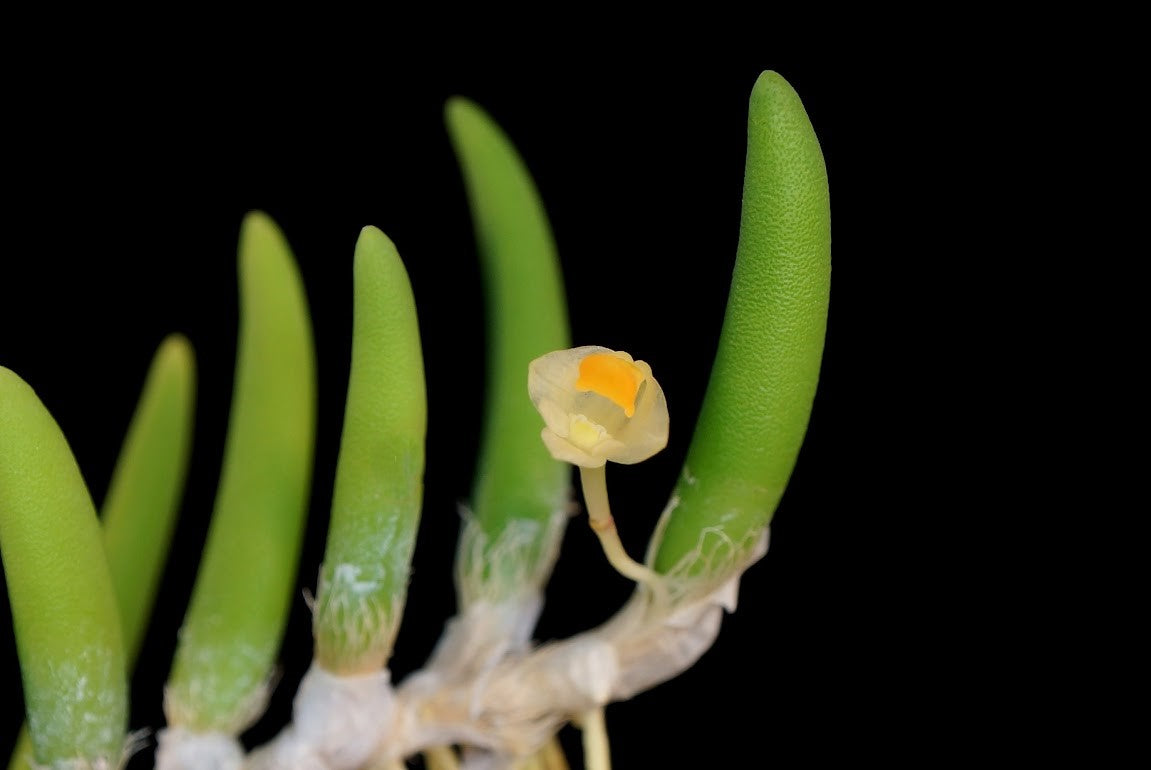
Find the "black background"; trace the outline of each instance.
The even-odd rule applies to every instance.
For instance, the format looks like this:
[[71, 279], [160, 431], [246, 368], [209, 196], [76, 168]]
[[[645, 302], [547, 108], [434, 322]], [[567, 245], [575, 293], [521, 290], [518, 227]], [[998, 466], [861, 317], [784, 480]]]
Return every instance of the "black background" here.
[[[856, 108], [862, 76], [817, 57], [775, 59], [767, 55], [729, 61], [534, 59], [503, 67], [482, 59], [432, 66], [410, 62], [331, 72], [261, 60], [216, 77], [194, 68], [152, 73], [138, 61], [72, 72], [47, 86], [18, 87], [4, 185], [11, 197], [0, 267], [0, 361], [31, 383], [66, 433], [96, 501], [100, 501], [151, 355], [166, 332], [183, 331], [196, 348], [199, 379], [195, 447], [183, 512], [133, 689], [132, 727], [162, 727], [161, 692], [208, 523], [228, 416], [237, 314], [234, 252], [241, 217], [254, 207], [268, 211], [282, 226], [299, 261], [313, 315], [319, 374], [319, 421], [312, 509], [282, 661], [283, 676], [267, 715], [245, 736], [248, 744], [265, 742], [289, 719], [291, 697], [311, 658], [309, 618], [301, 593], [313, 587], [323, 548], [350, 352], [352, 250], [360, 227], [374, 223], [391, 236], [408, 266], [420, 314], [430, 408], [425, 503], [406, 615], [391, 667], [397, 680], [422, 664], [454, 607], [449, 570], [457, 536], [457, 504], [469, 495], [483, 396], [482, 296], [466, 199], [442, 119], [443, 100], [458, 92], [479, 101], [509, 133], [531, 169], [549, 212], [565, 273], [574, 343], [621, 348], [651, 363], [668, 396], [673, 425], [668, 450], [645, 464], [608, 470], [613, 504], [628, 551], [640, 555], [683, 461], [715, 351], [738, 233], [748, 94], [761, 69], [777, 69], [801, 94], [822, 145], [831, 183], [834, 246], [831, 314], [821, 382], [806, 443], [774, 524], [771, 550], [743, 581], [739, 611], [726, 619], [717, 644], [690, 672], [607, 711], [617, 767], [731, 765], [758, 758], [859, 756], [866, 745], [897, 740], [900, 716], [879, 704], [887, 676], [875, 650], [914, 646], [914, 637], [892, 638], [882, 577], [890, 568], [874, 549], [885, 492], [860, 466], [872, 451], [857, 387], [874, 375], [865, 364], [863, 275], [882, 250], [861, 238], [863, 192], [849, 135], [868, 118]], [[559, 639], [603, 621], [627, 599], [628, 584], [608, 569], [588, 528], [576, 518], [569, 531], [536, 636]], [[5, 757], [18, 725], [19, 676], [5, 595], [0, 601], [0, 693], [14, 714], [0, 723], [0, 756]]]

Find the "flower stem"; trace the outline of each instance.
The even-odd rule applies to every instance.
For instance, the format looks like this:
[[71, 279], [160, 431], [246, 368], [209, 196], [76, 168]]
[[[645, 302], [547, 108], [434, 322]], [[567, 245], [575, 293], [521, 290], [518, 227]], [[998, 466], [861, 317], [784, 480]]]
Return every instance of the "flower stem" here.
[[650, 588], [658, 594], [662, 584], [660, 575], [632, 559], [626, 552], [619, 537], [609, 505], [607, 492], [605, 466], [595, 467], [580, 467], [581, 482], [590, 525], [599, 538], [604, 552], [610, 564], [622, 575]]
[[540, 752], [541, 764], [544, 770], [569, 770], [569, 766], [559, 742], [557, 738], [554, 736]]
[[437, 746], [429, 748], [424, 751], [425, 766], [430, 770], [459, 770], [460, 766], [459, 760], [453, 748], [449, 746]]
[[611, 764], [610, 751], [603, 708], [598, 708], [584, 713], [577, 722], [583, 734], [584, 765], [586, 770], [611, 770]]

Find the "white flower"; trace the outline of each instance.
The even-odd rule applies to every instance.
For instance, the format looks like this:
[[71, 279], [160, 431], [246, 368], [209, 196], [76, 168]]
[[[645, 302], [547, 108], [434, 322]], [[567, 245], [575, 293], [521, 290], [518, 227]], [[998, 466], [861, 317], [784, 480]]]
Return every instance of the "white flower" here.
[[633, 360], [629, 354], [597, 346], [585, 346], [548, 353], [529, 364], [528, 388], [530, 397], [547, 424], [540, 435], [554, 458], [583, 467], [602, 467], [608, 460], [630, 465], [645, 460], [665, 447], [668, 439], [669, 418], [665, 395], [646, 362]]

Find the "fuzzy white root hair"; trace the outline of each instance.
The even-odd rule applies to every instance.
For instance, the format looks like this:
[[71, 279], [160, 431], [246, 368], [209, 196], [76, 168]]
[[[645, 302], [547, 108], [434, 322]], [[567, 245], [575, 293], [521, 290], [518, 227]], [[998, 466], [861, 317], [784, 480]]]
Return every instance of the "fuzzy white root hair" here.
[[159, 731], [155, 767], [159, 770], [237, 770], [243, 765], [244, 751], [236, 736], [255, 722], [263, 714], [278, 677], [277, 672], [271, 672], [265, 679], [252, 689], [232, 716], [231, 723], [215, 730], [198, 731], [185, 726], [196, 723], [197, 712], [187, 704], [196, 702], [195, 692], [211, 688], [213, 682], [193, 681], [186, 691], [165, 687], [164, 710], [169, 726]]
[[[400, 767], [404, 758], [429, 748], [458, 745], [466, 747], [464, 770], [509, 770], [518, 760], [539, 750], [567, 721], [616, 701], [628, 699], [678, 675], [695, 663], [715, 643], [724, 611], [735, 610], [740, 575], [767, 552], [767, 530], [745, 549], [724, 542], [724, 555], [734, 557], [707, 590], [681, 593], [671, 601], [657, 601], [652, 591], [642, 585], [616, 616], [600, 628], [531, 650], [526, 644], [542, 601], [537, 591], [496, 603], [477, 599], [450, 622], [428, 666], [393, 691], [386, 670], [363, 676], [337, 676], [312, 665], [294, 702], [294, 721], [273, 743], [253, 753], [243, 765], [234, 738], [180, 735], [177, 727], [162, 732], [157, 767], [167, 770], [358, 770], [365, 767]], [[683, 563], [694, 563], [714, 547], [702, 543]]]
[[499, 535], [494, 541], [484, 531], [478, 520], [464, 505], [459, 508], [463, 526], [457, 550], [455, 581], [461, 607], [466, 608], [480, 602], [501, 603], [508, 598], [526, 593], [539, 594], [550, 575], [556, 561], [567, 523], [575, 511], [574, 507], [557, 510], [544, 522], [532, 519], [514, 518], [507, 521]]
[[146, 745], [150, 730], [145, 729], [129, 733], [126, 737], [119, 757], [113, 761], [102, 758], [93, 761], [79, 758], [70, 760], [57, 761], [51, 765], [42, 765], [29, 758], [28, 763], [29, 770], [123, 770], [134, 755]]
[[394, 701], [389, 672], [385, 670], [357, 676], [335, 675], [313, 664], [305, 676], [294, 701], [293, 722], [271, 743], [253, 753], [244, 766], [245, 770], [288, 770], [295, 768], [314, 770], [355, 770], [362, 767], [372, 756], [380, 743], [388, 737], [394, 716]]
[[[397, 695], [399, 713], [411, 718], [403, 727], [403, 735], [394, 735], [378, 756], [398, 759], [430, 746], [464, 744], [489, 751], [491, 756], [477, 758], [475, 767], [503, 768], [539, 749], [571, 717], [632, 696], [675, 677], [694, 664], [715, 642], [724, 610], [735, 610], [740, 574], [767, 552], [768, 539], [765, 531], [731, 576], [708, 594], [669, 607], [652, 605], [650, 592], [641, 588], [621, 611], [603, 627], [531, 651], [507, 656], [477, 676], [443, 677], [431, 669], [403, 684]], [[457, 638], [454, 643], [467, 649], [467, 639]]]
[[243, 747], [234, 736], [219, 732], [199, 733], [176, 726], [161, 730], [158, 736], [158, 747], [156, 755], [156, 767], [166, 770], [201, 770], [208, 767], [217, 770], [240, 770], [244, 761]]

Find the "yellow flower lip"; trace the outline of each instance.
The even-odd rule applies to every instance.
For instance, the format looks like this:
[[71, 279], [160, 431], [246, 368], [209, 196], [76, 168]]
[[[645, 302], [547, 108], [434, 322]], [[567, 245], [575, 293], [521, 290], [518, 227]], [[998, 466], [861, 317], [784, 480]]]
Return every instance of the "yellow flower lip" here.
[[606, 432], [603, 427], [591, 421], [583, 414], [572, 415], [569, 425], [568, 439], [580, 447], [590, 450], [604, 440]]
[[600, 467], [608, 461], [630, 464], [645, 460], [666, 446], [668, 434], [668, 409], [662, 389], [645, 362], [633, 360], [628, 353], [597, 346], [584, 346], [550, 353], [533, 360], [529, 366], [528, 388], [530, 397], [546, 422], [541, 437], [554, 458], [584, 467]]
[[645, 377], [643, 372], [633, 361], [605, 353], [593, 353], [583, 358], [579, 364], [579, 378], [576, 383], [577, 390], [595, 392], [609, 399], [623, 409], [627, 418], [634, 416], [636, 397]]

